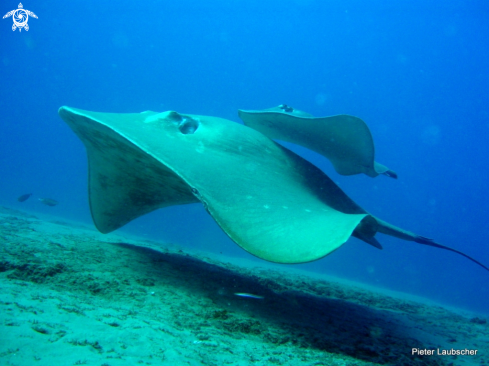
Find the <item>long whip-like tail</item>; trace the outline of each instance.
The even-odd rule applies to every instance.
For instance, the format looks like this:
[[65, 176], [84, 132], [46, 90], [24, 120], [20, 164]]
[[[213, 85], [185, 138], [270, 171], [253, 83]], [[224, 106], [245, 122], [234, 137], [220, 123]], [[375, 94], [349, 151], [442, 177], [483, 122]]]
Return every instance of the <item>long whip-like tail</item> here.
[[399, 228], [384, 221], [380, 219], [376, 218], [377, 222], [379, 223], [378, 232], [405, 240], [409, 241], [413, 241], [417, 243], [426, 245], [446, 250], [451, 251], [458, 254], [463, 256], [468, 259], [477, 264], [486, 270], [489, 271], [488, 267], [477, 260], [466, 254], [458, 250], [440, 244], [429, 238], [417, 235], [409, 231]]

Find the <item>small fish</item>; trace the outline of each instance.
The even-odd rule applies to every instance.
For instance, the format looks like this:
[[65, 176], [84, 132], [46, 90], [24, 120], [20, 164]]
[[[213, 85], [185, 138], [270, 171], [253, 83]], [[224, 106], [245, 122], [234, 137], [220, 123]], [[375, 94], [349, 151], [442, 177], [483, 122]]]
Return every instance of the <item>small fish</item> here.
[[19, 202], [23, 202], [27, 200], [32, 194], [33, 193], [28, 193], [30, 194], [24, 194], [18, 197], [17, 199]]
[[40, 201], [44, 204], [48, 206], [56, 206], [58, 203], [59, 202], [53, 199], [47, 198], [39, 198], [39, 202]]
[[248, 293], [234, 293], [234, 295], [242, 297], [257, 299], [264, 299], [264, 296], [256, 295]]

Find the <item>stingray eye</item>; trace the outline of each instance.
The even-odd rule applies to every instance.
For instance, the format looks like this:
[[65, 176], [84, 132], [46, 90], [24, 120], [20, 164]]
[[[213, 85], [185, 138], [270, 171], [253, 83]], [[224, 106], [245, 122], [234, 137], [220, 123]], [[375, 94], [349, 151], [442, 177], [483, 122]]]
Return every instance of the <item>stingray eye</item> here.
[[281, 104], [280, 106], [279, 104], [279, 108], [283, 110], [283, 111], [288, 113], [292, 113], [294, 110], [293, 108], [285, 104]]
[[188, 117], [185, 118], [184, 117], [180, 123], [179, 122], [178, 128], [182, 134], [194, 134], [198, 128], [200, 124], [198, 120]]

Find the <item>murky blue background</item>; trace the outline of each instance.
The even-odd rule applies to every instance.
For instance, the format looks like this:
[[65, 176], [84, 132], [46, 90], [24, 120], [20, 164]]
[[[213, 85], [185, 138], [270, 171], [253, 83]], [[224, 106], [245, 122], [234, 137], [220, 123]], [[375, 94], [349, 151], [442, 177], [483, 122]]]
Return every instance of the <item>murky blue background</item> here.
[[[198, 1], [181, 0], [175, 1], [27, 1], [22, 4], [40, 18], [29, 18], [29, 31], [12, 31], [12, 17], [0, 21], [0, 204], [91, 223], [87, 195], [87, 163], [83, 145], [56, 113], [61, 105], [97, 111], [128, 112], [176, 110], [180, 112], [220, 116], [238, 122], [237, 109], [262, 109], [285, 103], [318, 116], [348, 113], [365, 119], [374, 136], [378, 161], [398, 172], [399, 179], [338, 176], [325, 159], [303, 149], [295, 149], [329, 174], [350, 196], [372, 213], [392, 223], [468, 253], [489, 266], [489, 168], [489, 4], [485, 1], [330, 1], [318, 0], [274, 1]], [[383, 252], [354, 239], [326, 258], [304, 266], [321, 272], [422, 296], [452, 305], [489, 313], [489, 273], [462, 257], [452, 253], [379, 235], [384, 248]], [[198, 204], [157, 211], [126, 226], [123, 231], [193, 247], [247, 257], [243, 251], [231, 242]], [[16, 1], [1, 1], [1, 16], [19, 5]], [[57, 207], [46, 207], [36, 200], [46, 196], [60, 201]], [[21, 205], [15, 198], [30, 191], [36, 195]]]

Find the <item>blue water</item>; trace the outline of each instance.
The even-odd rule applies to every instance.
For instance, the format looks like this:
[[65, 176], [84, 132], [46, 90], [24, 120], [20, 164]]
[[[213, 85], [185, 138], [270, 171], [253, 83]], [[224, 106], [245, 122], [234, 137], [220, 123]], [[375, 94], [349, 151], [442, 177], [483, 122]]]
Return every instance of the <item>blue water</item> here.
[[[319, 166], [364, 208], [387, 221], [468, 253], [489, 266], [489, 199], [487, 194], [489, 153], [489, 4], [485, 1], [329, 1], [321, 0], [211, 1], [70, 1], [27, 1], [22, 4], [39, 18], [29, 18], [29, 31], [12, 31], [12, 17], [0, 21], [0, 173], [0, 204], [91, 223], [87, 195], [87, 163], [83, 145], [56, 113], [61, 105], [97, 111], [128, 112], [176, 110], [180, 112], [219, 116], [238, 122], [237, 109], [263, 109], [285, 103], [318, 116], [348, 113], [365, 119], [374, 136], [377, 160], [399, 173], [399, 179], [338, 176], [325, 159], [300, 148], [295, 150]], [[353, 238], [333, 255], [303, 267], [425, 297], [444, 303], [489, 313], [489, 273], [466, 259], [452, 253], [379, 235], [384, 248], [382, 252]], [[246, 257], [245, 253], [231, 242], [198, 204], [157, 211], [128, 225], [124, 230], [131, 233]], [[49, 197], [61, 201], [57, 207], [46, 207], [34, 199], [39, 197]], [[0, 8], [2, 15], [18, 7], [16, 1], [2, 1]], [[18, 195], [31, 192], [36, 195], [21, 205], [16, 201]]]

